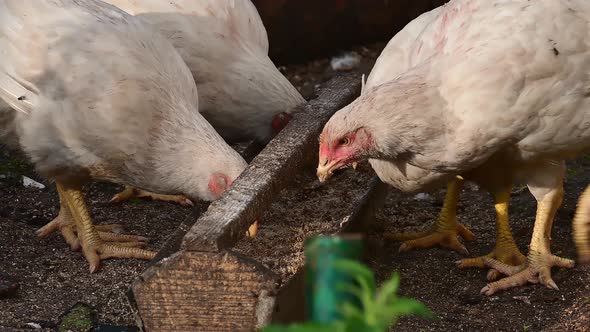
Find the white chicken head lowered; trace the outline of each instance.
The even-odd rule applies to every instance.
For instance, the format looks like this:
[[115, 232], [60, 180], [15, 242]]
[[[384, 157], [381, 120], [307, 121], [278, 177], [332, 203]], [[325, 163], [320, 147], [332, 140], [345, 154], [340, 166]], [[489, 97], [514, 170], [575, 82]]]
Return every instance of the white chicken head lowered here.
[[193, 73], [199, 92], [200, 111], [224, 138], [229, 141], [252, 139], [265, 143], [283, 128], [291, 118], [290, 110], [305, 101], [301, 95], [295, 88], [279, 71], [268, 56], [269, 47], [267, 34], [261, 19], [255, 7], [250, 0], [178, 0], [172, 1], [150, 0], [135, 1], [129, 0], [106, 0], [127, 12], [145, 19], [156, 27], [167, 38], [171, 41]]
[[[334, 114], [325, 126], [320, 136], [319, 159], [317, 174], [319, 180], [323, 182], [330, 178], [335, 170], [339, 169], [370, 158], [377, 159], [414, 161], [416, 155], [420, 154], [423, 148], [427, 149], [434, 158], [438, 158], [445, 151], [442, 147], [445, 141], [432, 139], [442, 136], [446, 128], [444, 124], [431, 125], [432, 119], [436, 119], [439, 114], [432, 114], [438, 109], [433, 105], [444, 105], [444, 101], [435, 96], [436, 89], [431, 89], [424, 84], [410, 81], [402, 82], [398, 80], [386, 83], [367, 90], [353, 102]], [[415, 109], [420, 109], [421, 113], [417, 115]]]

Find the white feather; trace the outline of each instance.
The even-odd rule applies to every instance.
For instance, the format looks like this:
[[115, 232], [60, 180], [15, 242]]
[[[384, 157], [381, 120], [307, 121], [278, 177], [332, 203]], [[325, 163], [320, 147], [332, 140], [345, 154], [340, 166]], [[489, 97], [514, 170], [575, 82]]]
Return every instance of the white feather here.
[[[199, 113], [197, 89], [189, 69], [172, 45], [148, 24], [104, 2], [92, 0], [0, 0], [0, 49], [3, 57], [0, 62], [0, 95], [4, 101], [22, 112], [8, 111], [15, 115], [0, 122], [0, 135], [11, 141], [16, 137], [20, 146], [31, 159], [40, 173], [55, 181], [76, 181], [88, 176], [131, 185], [164, 194], [182, 193], [194, 199], [212, 199], [216, 197], [208, 188], [208, 181], [215, 172], [225, 174], [231, 180], [235, 179], [246, 166], [245, 161], [225, 142]], [[1, 119], [8, 112], [0, 105]]]
[[266, 143], [272, 136], [271, 122], [274, 116], [282, 112], [289, 112], [304, 101], [303, 97], [280, 72], [268, 57], [268, 37], [261, 19], [255, 7], [250, 0], [176, 0], [172, 1], [150, 0], [135, 1], [129, 0], [106, 0], [110, 3], [153, 24], [177, 49], [191, 70], [199, 90], [201, 112], [223, 137], [229, 140], [257, 139]]

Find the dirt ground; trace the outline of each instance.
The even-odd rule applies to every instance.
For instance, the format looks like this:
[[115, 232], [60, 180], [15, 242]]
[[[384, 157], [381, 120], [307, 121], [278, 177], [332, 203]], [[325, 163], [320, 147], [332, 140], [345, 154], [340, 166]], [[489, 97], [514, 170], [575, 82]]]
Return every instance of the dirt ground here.
[[[394, 232], [423, 230], [435, 220], [442, 206], [444, 190], [431, 194], [431, 199], [417, 201], [414, 196], [395, 192], [390, 193], [383, 211], [378, 217], [371, 233], [371, 263], [382, 280], [389, 277], [393, 271], [400, 271], [402, 278], [401, 293], [421, 301], [437, 314], [439, 320], [429, 321], [417, 318], [403, 318], [393, 331], [590, 331], [590, 267], [567, 269], [553, 268], [553, 277], [561, 291], [555, 291], [535, 284], [497, 293], [489, 297], [480, 295], [478, 291], [486, 285], [486, 270], [456, 268], [454, 262], [462, 257], [460, 254], [439, 248], [402, 253], [398, 253], [399, 243], [381, 240], [380, 235], [383, 231]], [[472, 258], [489, 253], [493, 248], [495, 241], [495, 215], [492, 198], [486, 192], [465, 188], [460, 198], [458, 220], [473, 231], [477, 237], [475, 241], [465, 243]], [[590, 181], [590, 158], [585, 157], [568, 164], [568, 175], [565, 185], [566, 198], [555, 219], [552, 236], [551, 250], [554, 254], [569, 258], [575, 258], [575, 250], [571, 234], [571, 224], [579, 195]], [[510, 203], [510, 222], [517, 243], [521, 251], [526, 254], [531, 236], [535, 216], [536, 202], [528, 189], [513, 194]]]
[[[380, 279], [386, 279], [394, 270], [402, 273], [402, 294], [422, 301], [438, 315], [438, 321], [428, 321], [417, 318], [405, 318], [396, 326], [395, 331], [590, 331], [590, 268], [554, 269], [554, 277], [561, 291], [552, 291], [537, 285], [531, 285], [485, 297], [478, 294], [486, 282], [484, 270], [458, 270], [453, 263], [461, 255], [442, 249], [434, 249], [398, 254], [399, 244], [380, 240], [382, 231], [409, 231], [427, 227], [435, 219], [442, 204], [443, 191], [432, 193], [429, 199], [417, 201], [414, 196], [391, 191], [384, 209], [373, 225], [368, 245], [372, 258], [371, 263]], [[16, 277], [20, 285], [17, 296], [0, 300], [0, 331], [25, 331], [31, 328], [27, 323], [38, 323], [45, 332], [57, 328], [61, 315], [78, 302], [87, 304], [96, 310], [100, 323], [133, 326], [134, 322], [124, 294], [132, 280], [145, 269], [147, 263], [139, 260], [106, 260], [97, 274], [88, 274], [88, 265], [79, 253], [71, 251], [57, 234], [42, 240], [35, 239], [35, 230], [51, 220], [58, 212], [57, 195], [53, 186], [43, 189], [25, 188], [21, 181], [22, 174], [41, 181], [21, 156], [0, 147], [0, 271]], [[311, 168], [295, 179], [293, 188], [285, 190], [261, 220], [259, 235], [253, 240], [241, 241], [235, 249], [257, 258], [286, 279], [303, 264], [302, 245], [304, 238], [318, 232], [329, 233], [334, 231], [351, 205], [366, 189], [371, 172], [365, 163], [359, 171], [347, 170], [326, 184], [320, 186]], [[150, 249], [156, 250], [162, 246], [180, 223], [187, 218], [195, 218], [206, 205], [198, 203], [196, 208], [186, 208], [167, 203], [136, 200], [120, 204], [109, 204], [107, 200], [121, 188], [104, 182], [89, 185], [88, 200], [96, 224], [123, 223], [127, 232], [150, 237]], [[494, 213], [491, 198], [485, 193], [466, 187], [461, 197], [458, 218], [477, 235], [477, 240], [466, 244], [472, 256], [486, 254], [492, 249], [495, 237]], [[590, 158], [583, 158], [570, 164], [566, 186], [566, 199], [556, 218], [553, 234], [552, 251], [558, 255], [575, 257], [570, 225], [578, 195], [590, 181]], [[329, 67], [329, 59], [322, 59], [303, 65], [280, 68], [308, 100], [314, 98], [322, 84], [336, 74]], [[535, 201], [526, 189], [515, 194], [511, 201], [511, 224], [520, 249], [526, 253], [535, 213]], [[383, 44], [355, 49], [364, 57], [359, 72], [367, 72]]]

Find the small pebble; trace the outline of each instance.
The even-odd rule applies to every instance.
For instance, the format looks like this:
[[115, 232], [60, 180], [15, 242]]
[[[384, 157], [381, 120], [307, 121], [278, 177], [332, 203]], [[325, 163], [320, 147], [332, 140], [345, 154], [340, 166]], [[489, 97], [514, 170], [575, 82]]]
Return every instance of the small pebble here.
[[40, 329], [43, 327], [40, 324], [32, 322], [29, 322], [24, 325], [26, 326], [33, 329]]
[[44, 189], [45, 189], [45, 185], [42, 184], [28, 177], [23, 175], [22, 178], [23, 186], [31, 188]]
[[415, 201], [416, 200], [428, 200], [432, 197], [429, 194], [425, 193], [419, 193], [414, 196]]
[[528, 296], [513, 296], [513, 299], [524, 302], [525, 303], [530, 305], [531, 303], [531, 302]]
[[333, 57], [330, 62], [331, 68], [335, 71], [348, 71], [352, 70], [356, 68], [360, 65], [361, 57], [358, 53], [354, 52], [348, 52], [341, 55]]

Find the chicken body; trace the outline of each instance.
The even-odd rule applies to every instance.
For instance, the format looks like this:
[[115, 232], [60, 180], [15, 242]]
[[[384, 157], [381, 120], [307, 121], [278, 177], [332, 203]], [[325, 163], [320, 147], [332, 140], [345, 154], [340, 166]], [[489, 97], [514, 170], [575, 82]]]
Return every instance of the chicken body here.
[[268, 142], [285, 124], [290, 112], [305, 100], [294, 87], [279, 71], [268, 56], [269, 46], [266, 30], [256, 9], [250, 0], [178, 0], [170, 1], [148, 0], [139, 1], [125, 0], [106, 0], [110, 3], [154, 25], [162, 35], [174, 45], [192, 72], [199, 91], [200, 112], [227, 141], [239, 141], [255, 139], [263, 143]]
[[[233, 142], [253, 139], [264, 144], [283, 128], [291, 118], [291, 111], [297, 106], [303, 103], [304, 99], [291, 83], [284, 77], [268, 57], [269, 46], [266, 30], [256, 9], [250, 0], [177, 0], [171, 1], [149, 0], [138, 1], [124, 0], [106, 0], [106, 1], [154, 25], [162, 35], [174, 45], [190, 69], [199, 90], [200, 111], [226, 141]], [[190, 200], [180, 196], [167, 196], [136, 189], [128, 186], [125, 190], [114, 197], [112, 201], [119, 202], [134, 197], [149, 197], [153, 199], [177, 202], [183, 205], [191, 204]]]
[[[489, 295], [499, 290], [524, 284], [530, 281], [557, 288], [549, 273], [552, 266], [572, 267], [574, 262], [551, 255], [549, 238], [555, 212], [562, 202], [563, 192], [564, 160], [590, 150], [590, 3], [582, 0], [541, 0], [533, 2], [522, 0], [497, 0], [493, 1], [455, 0], [443, 7], [435, 20], [433, 47], [426, 56], [393, 80], [367, 89], [360, 98], [335, 114], [326, 125], [321, 137], [318, 176], [322, 181], [328, 178], [333, 170], [362, 159], [374, 159], [395, 164], [403, 175], [405, 164], [422, 171], [425, 176], [414, 182], [398, 178], [401, 183], [418, 190], [447, 183], [461, 174], [482, 181], [485, 173], [489, 178], [483, 185], [493, 192], [519, 182], [525, 183], [538, 202], [537, 214], [527, 260], [523, 265], [513, 267], [486, 257], [481, 260], [487, 265], [511, 276], [486, 286], [482, 291]], [[419, 53], [424, 49], [418, 44], [413, 51]], [[381, 173], [385, 182], [396, 184]]]
[[[491, 253], [486, 256], [510, 265], [519, 265], [525, 262], [525, 256], [521, 254], [513, 239], [508, 220], [508, 204], [511, 186], [510, 177], [504, 177], [503, 162], [499, 160], [494, 163], [488, 162], [485, 169], [469, 172], [453, 180], [449, 185], [442, 209], [438, 218], [427, 231], [408, 234], [385, 234], [386, 238], [405, 241], [400, 248], [400, 252], [418, 248], [426, 248], [436, 245], [446, 247], [465, 254], [469, 251], [457, 240], [459, 235], [466, 240], [473, 240], [474, 236], [468, 229], [456, 221], [457, 202], [465, 179], [476, 182], [490, 192], [494, 198], [497, 217], [497, 235], [496, 246]], [[392, 38], [378, 59], [367, 80], [365, 90], [396, 79], [407, 71], [427, 60], [437, 53], [437, 46], [441, 39], [440, 34], [448, 20], [449, 15], [461, 15], [467, 12], [461, 10], [460, 5], [451, 4], [447, 6], [442, 6], [423, 14], [411, 22]], [[423, 183], [427, 183], [440, 176], [440, 174], [416, 167], [406, 162], [394, 162], [377, 159], [369, 159], [370, 164], [382, 180], [403, 191], [414, 191], [418, 188], [423, 188]], [[485, 267], [482, 257], [457, 261], [460, 267]], [[492, 269], [488, 275], [488, 280], [496, 279], [500, 274]]]
[[111, 228], [93, 226], [81, 192], [82, 185], [93, 178], [128, 184], [148, 190], [170, 194], [184, 194], [192, 199], [214, 200], [247, 167], [245, 162], [198, 112], [198, 94], [191, 73], [171, 44], [145, 22], [101, 1], [87, 0], [24, 1], [2, 0], [0, 4], [0, 98], [11, 107], [3, 107], [0, 126], [3, 136], [17, 143], [32, 161], [39, 173], [57, 182], [61, 208], [59, 215], [52, 224], [63, 229], [72, 246], [77, 238], [93, 272], [97, 269], [101, 258], [114, 257], [152, 258], [153, 253], [139, 248], [143, 239], [97, 231]]

